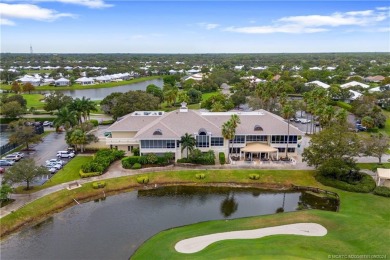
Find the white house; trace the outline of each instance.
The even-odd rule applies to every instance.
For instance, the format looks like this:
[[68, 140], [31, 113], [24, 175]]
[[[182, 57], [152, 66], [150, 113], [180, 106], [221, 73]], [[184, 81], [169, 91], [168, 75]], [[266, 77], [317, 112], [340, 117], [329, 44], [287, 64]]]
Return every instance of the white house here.
[[340, 85], [341, 88], [347, 88], [351, 87], [358, 86], [365, 88], [369, 88], [369, 85], [359, 82], [355, 81], [353, 81]]
[[198, 74], [194, 74], [186, 78], [185, 81], [192, 79], [196, 81], [201, 81], [203, 78], [203, 73], [196, 73]]
[[58, 86], [69, 86], [70, 84], [70, 80], [69, 80], [65, 78], [59, 78], [61, 79], [57, 79], [55, 82], [55, 85]]
[[353, 95], [348, 99], [352, 101], [357, 99], [362, 96], [362, 94], [358, 92], [353, 90], [349, 90], [349, 92]]
[[75, 82], [81, 85], [91, 85], [95, 84], [95, 83], [94, 79], [85, 77], [81, 77], [83, 78], [78, 78]]
[[36, 77], [28, 75], [24, 75], [23, 77], [18, 79], [17, 81], [19, 81], [23, 84], [27, 83], [31, 83], [32, 85], [36, 87], [41, 85], [41, 78]]
[[[223, 152], [227, 156], [229, 150], [242, 160], [258, 160], [263, 158], [274, 159], [285, 156], [286, 150], [291, 157], [297, 154], [298, 138], [304, 134], [299, 129], [287, 123], [283, 118], [264, 110], [248, 112], [203, 112], [196, 110], [189, 110], [184, 102], [181, 108], [172, 112], [154, 111], [137, 111], [127, 115], [109, 127], [106, 131], [111, 134], [106, 138], [106, 145], [112, 148], [116, 148], [131, 153], [134, 148], [138, 147], [143, 155], [150, 153], [161, 155], [167, 152], [173, 152], [175, 159], [183, 158], [187, 152], [182, 153], [180, 139], [186, 133], [191, 134], [196, 140], [196, 148], [204, 152], [211, 150], [218, 156], [218, 152]], [[222, 134], [222, 126], [233, 114], [237, 115], [241, 121], [236, 130], [236, 137], [232, 140], [225, 139]]]
[[315, 81], [313, 81], [305, 83], [305, 86], [314, 85], [321, 87], [325, 89], [327, 89], [331, 86], [327, 84], [317, 80]]

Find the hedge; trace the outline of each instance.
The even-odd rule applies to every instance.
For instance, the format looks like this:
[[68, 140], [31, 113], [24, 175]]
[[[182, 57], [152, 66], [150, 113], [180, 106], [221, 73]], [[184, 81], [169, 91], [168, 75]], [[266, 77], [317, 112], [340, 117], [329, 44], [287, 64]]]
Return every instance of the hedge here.
[[346, 109], [344, 110], [350, 111], [352, 108], [353, 107], [349, 104], [341, 101], [337, 101], [336, 103], [338, 107], [339, 106], [341, 108]]
[[141, 169], [142, 168], [141, 164], [137, 163], [136, 163], [130, 168], [133, 169]]
[[149, 178], [146, 176], [139, 176], [141, 177], [137, 177], [137, 182], [140, 184], [147, 184], [149, 182]]
[[390, 188], [382, 186], [378, 186], [380, 187], [376, 187], [373, 193], [374, 193], [374, 194], [379, 196], [390, 197]]
[[323, 176], [320, 174], [316, 174], [315, 179], [321, 183], [326, 186], [329, 186], [343, 190], [354, 192], [364, 193], [368, 193], [373, 191], [375, 189], [376, 185], [375, 181], [373, 179], [370, 175], [363, 173], [359, 173], [362, 174], [362, 178], [358, 184], [352, 184], [334, 179], [327, 178]]
[[205, 174], [195, 174], [195, 177], [198, 179], [205, 179]]
[[106, 186], [106, 182], [104, 181], [98, 181], [100, 182], [96, 182], [92, 183], [92, 187], [95, 189], [104, 188]]
[[219, 155], [219, 160], [221, 165], [224, 165], [226, 162], [225, 153], [224, 152], [220, 152]]
[[101, 172], [86, 172], [86, 173], [81, 170], [79, 172], [81, 178], [85, 178], [97, 176], [101, 175]]
[[93, 160], [81, 166], [81, 169], [84, 174], [79, 173], [82, 178], [89, 177], [89, 172], [95, 174], [91, 176], [97, 176], [96, 172], [100, 173], [97, 175], [100, 175], [109, 167], [111, 163], [123, 157], [125, 153], [126, 152], [119, 150], [103, 149], [98, 151], [97, 151], [95, 155]]

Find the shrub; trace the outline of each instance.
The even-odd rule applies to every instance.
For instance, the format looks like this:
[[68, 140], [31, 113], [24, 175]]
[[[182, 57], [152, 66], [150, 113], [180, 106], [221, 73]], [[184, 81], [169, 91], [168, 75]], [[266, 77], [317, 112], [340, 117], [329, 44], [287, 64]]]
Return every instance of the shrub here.
[[127, 169], [131, 169], [132, 165], [129, 161], [128, 158], [130, 157], [125, 157], [127, 158], [123, 158], [121, 161], [122, 165], [123, 168]]
[[139, 158], [141, 157], [137, 156], [131, 156], [127, 157], [121, 160], [124, 161], [124, 160], [126, 161], [130, 164], [132, 165], [136, 163], [139, 163]]
[[336, 103], [338, 107], [339, 106], [341, 108], [346, 109], [344, 110], [350, 111], [352, 108], [353, 107], [349, 104], [341, 101], [337, 101]]
[[380, 187], [376, 187], [373, 193], [374, 193], [374, 194], [379, 196], [390, 197], [390, 188], [382, 186], [378, 186]]
[[[125, 152], [120, 150], [104, 149], [97, 151], [95, 155], [94, 156], [93, 160], [81, 166], [81, 170], [85, 173], [94, 172], [99, 172], [101, 174], [107, 169], [112, 162], [121, 158], [124, 156]], [[92, 175], [95, 176], [97, 175]]]
[[224, 152], [220, 152], [219, 155], [219, 160], [221, 165], [224, 165], [226, 163], [225, 154]]
[[205, 179], [205, 174], [195, 174], [195, 177], [198, 179]]
[[373, 191], [376, 185], [375, 182], [372, 177], [367, 174], [363, 173], [358, 173], [362, 176], [359, 182], [350, 183], [339, 180], [328, 178], [320, 174], [316, 174], [315, 179], [321, 183], [326, 186], [329, 186], [343, 190], [354, 192], [367, 193]]
[[148, 165], [149, 164], [154, 164], [158, 162], [158, 158], [156, 154], [152, 153], [148, 153], [146, 157]]
[[140, 156], [138, 162], [139, 163], [142, 165], [149, 163], [148, 162], [148, 160], [146, 156]]
[[83, 172], [83, 170], [80, 170], [79, 173], [81, 178], [85, 178], [97, 176], [101, 175], [101, 173], [99, 172]]
[[373, 128], [369, 128], [368, 127], [367, 132], [375, 133], [378, 133], [379, 132], [379, 128], [378, 127], [374, 127]]
[[94, 126], [97, 127], [99, 124], [98, 120], [92, 119], [88, 121]]
[[106, 182], [104, 181], [100, 181], [98, 182], [94, 182], [92, 183], [92, 187], [95, 189], [104, 188], [106, 186]]
[[183, 158], [179, 159], [176, 161], [179, 163], [191, 163], [191, 159]]
[[133, 169], [141, 169], [142, 167], [140, 163], [136, 163], [130, 168]]
[[140, 151], [139, 147], [136, 147], [132, 149], [133, 155], [135, 156], [139, 156], [140, 155]]
[[260, 175], [258, 174], [249, 174], [249, 178], [252, 180], [258, 180], [260, 177]]
[[101, 121], [100, 124], [103, 125], [109, 125], [115, 122], [114, 120], [103, 120], [105, 121]]
[[149, 178], [146, 176], [139, 176], [141, 177], [137, 177], [137, 182], [140, 184], [147, 184], [149, 182]]

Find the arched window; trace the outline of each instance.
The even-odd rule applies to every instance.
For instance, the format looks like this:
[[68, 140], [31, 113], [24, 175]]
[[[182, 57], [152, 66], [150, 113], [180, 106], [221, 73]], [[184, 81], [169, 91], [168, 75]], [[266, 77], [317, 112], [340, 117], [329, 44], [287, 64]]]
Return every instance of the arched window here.
[[199, 128], [198, 135], [207, 135], [207, 133], [206, 129], [202, 128], [200, 130]]
[[254, 131], [263, 131], [263, 128], [261, 126], [257, 125], [254, 126]]
[[154, 135], [162, 135], [162, 133], [161, 129], [156, 129], [153, 134]]

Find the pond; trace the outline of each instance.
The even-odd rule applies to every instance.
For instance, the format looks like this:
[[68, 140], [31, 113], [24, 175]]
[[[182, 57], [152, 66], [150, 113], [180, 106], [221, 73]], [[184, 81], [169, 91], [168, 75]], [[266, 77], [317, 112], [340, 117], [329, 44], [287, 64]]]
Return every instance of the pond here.
[[[147, 86], [151, 84], [161, 87], [163, 86], [163, 80], [161, 79], [156, 79], [154, 80], [149, 80], [147, 81], [124, 85], [116, 87], [107, 88], [89, 89], [72, 90], [68, 90], [60, 91], [64, 94], [73, 98], [81, 98], [84, 96], [91, 99], [92, 100], [101, 100], [112, 93], [117, 92], [127, 92], [131, 90], [143, 90], [145, 91]], [[43, 93], [49, 93], [53, 91], [51, 91], [46, 91]]]
[[318, 197], [309, 192], [293, 191], [277, 192], [254, 189], [202, 187], [188, 187], [177, 186], [129, 192], [78, 205], [64, 211], [33, 227], [15, 234], [1, 242], [1, 259], [128, 259], [142, 243], [152, 236], [161, 231], [169, 228], [211, 220], [240, 218], [244, 217], [271, 214], [282, 211], [286, 212], [295, 211], [299, 208], [318, 208], [326, 210], [336, 210], [337, 200]]

